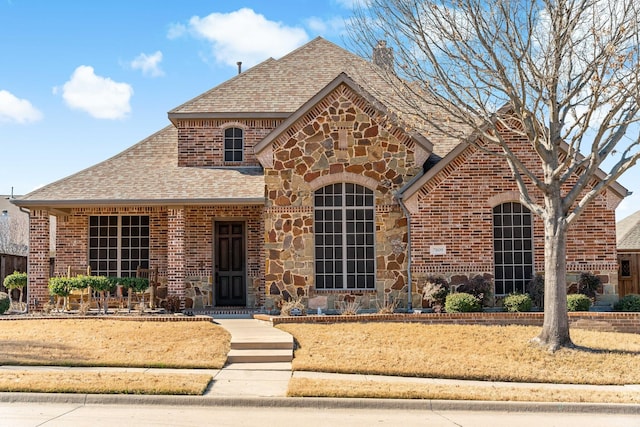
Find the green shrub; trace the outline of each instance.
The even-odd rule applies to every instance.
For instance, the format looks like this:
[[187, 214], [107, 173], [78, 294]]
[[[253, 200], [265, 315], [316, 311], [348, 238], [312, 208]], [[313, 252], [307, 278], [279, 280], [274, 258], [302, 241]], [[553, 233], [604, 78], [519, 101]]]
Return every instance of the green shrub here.
[[11, 274], [6, 276], [3, 283], [6, 288], [10, 290], [15, 289], [21, 289], [27, 286], [27, 274], [15, 271]]
[[527, 312], [531, 311], [532, 306], [532, 302], [531, 297], [527, 294], [523, 294], [513, 293], [515, 294], [510, 294], [504, 298], [503, 303], [505, 309], [509, 312]]
[[73, 288], [74, 290], [75, 278], [60, 277], [53, 277], [49, 279], [49, 286], [48, 284], [50, 294], [56, 296], [65, 297], [69, 295]]
[[571, 294], [567, 296], [567, 307], [568, 311], [588, 311], [591, 305], [591, 299], [587, 296], [583, 294]]
[[93, 290], [98, 292], [109, 291], [113, 290], [116, 286], [114, 282], [113, 282], [108, 278], [104, 276], [81, 276], [83, 281], [85, 282], [84, 288], [89, 286]]
[[614, 304], [614, 310], [618, 311], [633, 312], [640, 312], [640, 295], [636, 294], [629, 294], [624, 297]]
[[476, 297], [468, 293], [459, 292], [447, 295], [445, 302], [445, 311], [449, 313], [474, 312], [482, 312], [482, 306], [480, 300]]
[[117, 282], [124, 288], [133, 290], [135, 292], [144, 292], [149, 286], [149, 281], [147, 278], [127, 277], [121, 277], [123, 278], [118, 278]]
[[0, 314], [2, 314], [6, 312], [10, 307], [11, 303], [10, 298], [8, 294], [3, 292], [0, 292]]
[[467, 293], [472, 295], [477, 298], [481, 305], [489, 305], [492, 292], [492, 282], [481, 275], [477, 275], [465, 283], [457, 287], [457, 293]]

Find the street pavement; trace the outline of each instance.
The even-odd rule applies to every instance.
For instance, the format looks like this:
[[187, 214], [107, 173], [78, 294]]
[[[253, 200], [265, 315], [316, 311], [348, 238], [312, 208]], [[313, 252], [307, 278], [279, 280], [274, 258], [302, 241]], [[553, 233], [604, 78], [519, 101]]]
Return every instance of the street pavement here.
[[421, 410], [414, 409], [400, 410], [365, 408], [335, 408], [283, 407], [194, 406], [176, 405], [115, 405], [68, 403], [46, 403], [42, 404], [16, 403], [0, 403], [0, 427], [69, 427], [105, 427], [120, 426], [153, 427], [230, 426], [251, 426], [270, 427], [293, 426], [318, 427], [323, 426], [419, 426], [442, 427], [552, 427], [578, 426], [583, 427], [637, 427], [640, 423], [638, 416], [626, 414], [607, 414], [579, 413], [496, 411], [474, 410], [443, 410], [426, 408]]

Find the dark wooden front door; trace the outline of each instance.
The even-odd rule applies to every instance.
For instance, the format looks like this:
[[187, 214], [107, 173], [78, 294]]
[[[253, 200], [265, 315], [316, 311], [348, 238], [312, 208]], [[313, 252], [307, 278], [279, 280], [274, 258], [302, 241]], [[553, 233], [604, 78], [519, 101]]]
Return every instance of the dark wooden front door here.
[[215, 222], [215, 297], [217, 306], [246, 306], [245, 278], [246, 277], [244, 222]]

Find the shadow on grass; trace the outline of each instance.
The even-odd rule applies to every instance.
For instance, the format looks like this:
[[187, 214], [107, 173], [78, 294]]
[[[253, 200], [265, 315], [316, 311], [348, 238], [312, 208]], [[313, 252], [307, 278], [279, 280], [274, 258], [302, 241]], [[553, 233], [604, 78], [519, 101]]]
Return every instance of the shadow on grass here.
[[628, 350], [606, 349], [589, 347], [585, 346], [579, 345], [574, 344], [572, 347], [568, 347], [568, 349], [576, 351], [581, 352], [592, 354], [604, 354], [623, 355], [636, 356], [640, 355], [640, 350], [636, 351]]
[[74, 353], [75, 347], [62, 344], [57, 344], [39, 341], [8, 340], [2, 342], [0, 353], [0, 365], [47, 365], [70, 366], [76, 364], [87, 364], [90, 359]]

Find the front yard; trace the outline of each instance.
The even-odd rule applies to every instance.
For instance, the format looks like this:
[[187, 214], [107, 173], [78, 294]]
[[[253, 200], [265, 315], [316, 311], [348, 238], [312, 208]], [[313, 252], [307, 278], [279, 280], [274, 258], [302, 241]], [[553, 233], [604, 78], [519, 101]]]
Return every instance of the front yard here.
[[577, 349], [563, 350], [551, 354], [528, 342], [540, 331], [540, 327], [520, 326], [429, 325], [417, 323], [351, 323], [326, 325], [312, 324], [290, 324], [277, 326], [294, 336], [298, 344], [293, 363], [293, 370], [389, 375], [477, 380], [542, 383], [546, 382], [576, 384], [640, 384], [640, 335], [591, 331], [572, 329], [571, 334]]
[[161, 322], [100, 319], [81, 320], [69, 319], [30, 319], [26, 320], [9, 320], [0, 322], [0, 365], [38, 365], [51, 366], [55, 371], [36, 371], [0, 369], [0, 391], [143, 394], [202, 395], [212, 379], [209, 374], [190, 374], [106, 371], [102, 372], [71, 372], [53, 368], [57, 366], [83, 366], [185, 368], [201, 368], [218, 369], [224, 365], [230, 346], [230, 334], [219, 326], [207, 321]]

